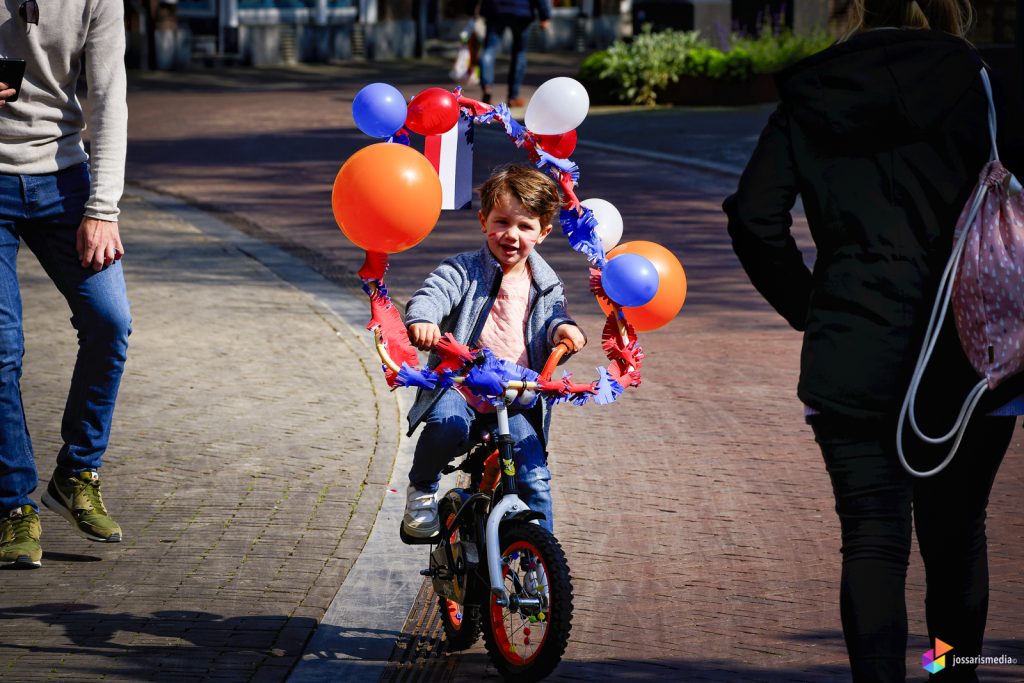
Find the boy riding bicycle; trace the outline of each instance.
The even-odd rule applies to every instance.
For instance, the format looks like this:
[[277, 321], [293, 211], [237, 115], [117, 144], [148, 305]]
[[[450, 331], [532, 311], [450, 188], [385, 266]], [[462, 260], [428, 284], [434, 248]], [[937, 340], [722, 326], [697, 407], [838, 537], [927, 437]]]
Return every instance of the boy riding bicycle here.
[[[410, 300], [405, 316], [411, 342], [422, 350], [431, 350], [445, 332], [451, 332], [459, 343], [490, 349], [497, 357], [539, 371], [552, 348], [564, 339], [578, 352], [587, 340], [568, 313], [561, 280], [534, 249], [552, 231], [552, 222], [562, 204], [557, 186], [549, 176], [527, 166], [511, 165], [498, 169], [479, 189], [481, 204], [479, 218], [487, 244], [479, 250], [450, 256], [431, 273]], [[449, 390], [419, 391], [409, 415], [410, 435], [422, 421], [425, 427], [416, 445], [402, 529], [410, 536], [426, 539], [439, 531], [436, 495], [443, 467], [457, 454], [470, 435], [493, 422], [494, 407], [462, 387]], [[533, 409], [509, 412], [509, 427], [515, 443], [516, 480], [521, 498], [531, 509], [546, 515], [540, 524], [552, 530], [551, 496], [545, 448], [550, 417], [545, 401], [538, 401]], [[435, 366], [439, 358], [432, 356], [428, 365]]]

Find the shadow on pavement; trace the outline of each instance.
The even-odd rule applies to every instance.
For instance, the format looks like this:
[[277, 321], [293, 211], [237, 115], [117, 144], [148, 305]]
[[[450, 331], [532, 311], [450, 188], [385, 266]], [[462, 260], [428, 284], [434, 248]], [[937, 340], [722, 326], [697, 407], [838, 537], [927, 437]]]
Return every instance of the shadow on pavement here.
[[[54, 656], [84, 654], [109, 658], [109, 667], [67, 667], [62, 673], [83, 676], [82, 681], [97, 674], [117, 680], [150, 680], [155, 671], [174, 673], [177, 680], [203, 680], [207, 675], [230, 676], [237, 672], [238, 680], [246, 680], [258, 669], [263, 680], [284, 680], [318, 623], [310, 617], [252, 616], [224, 618], [220, 615], [201, 611], [156, 611], [147, 616], [128, 613], [104, 613], [96, 605], [55, 602], [22, 607], [0, 609], [0, 620], [6, 623], [7, 635], [0, 647], [4, 660], [41, 654], [53, 661]], [[17, 636], [17, 620], [35, 619], [61, 632], [50, 642], [25, 642]]]

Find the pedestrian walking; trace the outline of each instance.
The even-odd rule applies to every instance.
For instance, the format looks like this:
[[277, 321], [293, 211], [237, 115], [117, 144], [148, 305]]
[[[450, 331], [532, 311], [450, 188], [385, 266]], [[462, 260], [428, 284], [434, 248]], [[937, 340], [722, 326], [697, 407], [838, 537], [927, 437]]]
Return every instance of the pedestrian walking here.
[[[132, 322], [120, 260], [124, 252], [116, 219], [123, 186], [127, 123], [123, 2], [111, 0], [24, 0], [0, 5], [0, 47], [5, 57], [25, 61], [25, 77], [18, 91], [0, 84], [0, 565], [32, 569], [41, 565], [40, 526], [36, 505], [30, 498], [39, 480], [19, 390], [24, 346], [16, 260], [21, 240], [30, 248], [68, 303], [80, 344], [61, 427], [63, 444], [42, 502], [71, 523], [78, 533], [94, 541], [119, 542], [123, 532], [104, 507], [97, 471], [106, 450]], [[75, 90], [84, 60], [90, 107], [91, 151], [87, 155], [81, 136], [87, 122]]]
[[478, 12], [485, 20], [485, 37], [480, 56], [480, 80], [483, 92], [482, 101], [490, 104], [493, 98], [492, 87], [495, 81], [495, 64], [497, 53], [503, 42], [506, 30], [510, 30], [512, 37], [508, 78], [508, 93], [506, 102], [510, 106], [523, 106], [526, 102], [519, 94], [526, 72], [527, 65], [526, 36], [529, 27], [535, 18], [540, 19], [540, 28], [547, 30], [550, 24], [551, 9], [550, 0], [474, 0], [470, 14]]
[[[852, 0], [850, 33], [834, 45], [779, 74], [780, 102], [766, 126], [734, 193], [723, 202], [734, 249], [755, 287], [792, 327], [804, 333], [798, 391], [831, 479], [842, 533], [841, 619], [854, 681], [904, 682], [908, 630], [904, 588], [914, 524], [927, 578], [926, 608], [928, 636], [952, 646], [960, 657], [980, 656], [987, 612], [988, 580], [985, 516], [990, 489], [1015, 427], [1013, 404], [1003, 407], [1021, 390], [1019, 381], [1001, 386], [976, 413], [953, 464], [935, 477], [914, 480], [900, 467], [895, 444], [898, 414], [912, 374], [959, 215], [990, 153], [986, 95], [979, 71], [983, 62], [964, 37], [973, 13], [967, 0], [898, 1]], [[949, 316], [918, 401], [918, 415], [927, 415], [925, 434], [949, 425], [976, 379]], [[807, 268], [791, 234], [791, 207], [800, 195], [817, 252], [813, 271]], [[975, 665], [948, 666], [934, 681], [976, 681]], [[946, 449], [911, 443], [905, 445], [920, 458], [942, 458]]]

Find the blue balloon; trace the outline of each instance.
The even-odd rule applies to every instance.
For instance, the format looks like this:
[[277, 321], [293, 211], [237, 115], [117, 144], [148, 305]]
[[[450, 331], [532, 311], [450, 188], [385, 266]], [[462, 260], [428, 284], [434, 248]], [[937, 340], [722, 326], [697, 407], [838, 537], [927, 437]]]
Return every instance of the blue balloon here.
[[358, 128], [367, 135], [377, 138], [387, 138], [403, 127], [407, 114], [407, 105], [401, 93], [394, 87], [385, 83], [372, 83], [361, 89], [354, 98], [352, 105], [353, 118]]
[[625, 253], [608, 260], [602, 272], [601, 283], [603, 290], [612, 301], [621, 306], [635, 307], [645, 305], [654, 298], [659, 286], [659, 275], [651, 261], [637, 254]]

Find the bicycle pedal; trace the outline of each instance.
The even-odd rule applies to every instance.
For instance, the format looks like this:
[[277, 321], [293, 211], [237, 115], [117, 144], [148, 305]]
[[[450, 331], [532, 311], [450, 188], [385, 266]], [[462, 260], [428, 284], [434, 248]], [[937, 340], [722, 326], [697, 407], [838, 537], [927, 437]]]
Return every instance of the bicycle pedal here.
[[399, 524], [400, 536], [401, 541], [408, 545], [435, 545], [439, 543], [441, 539], [441, 534], [438, 532], [428, 537], [415, 537], [406, 533], [404, 526], [400, 520]]

